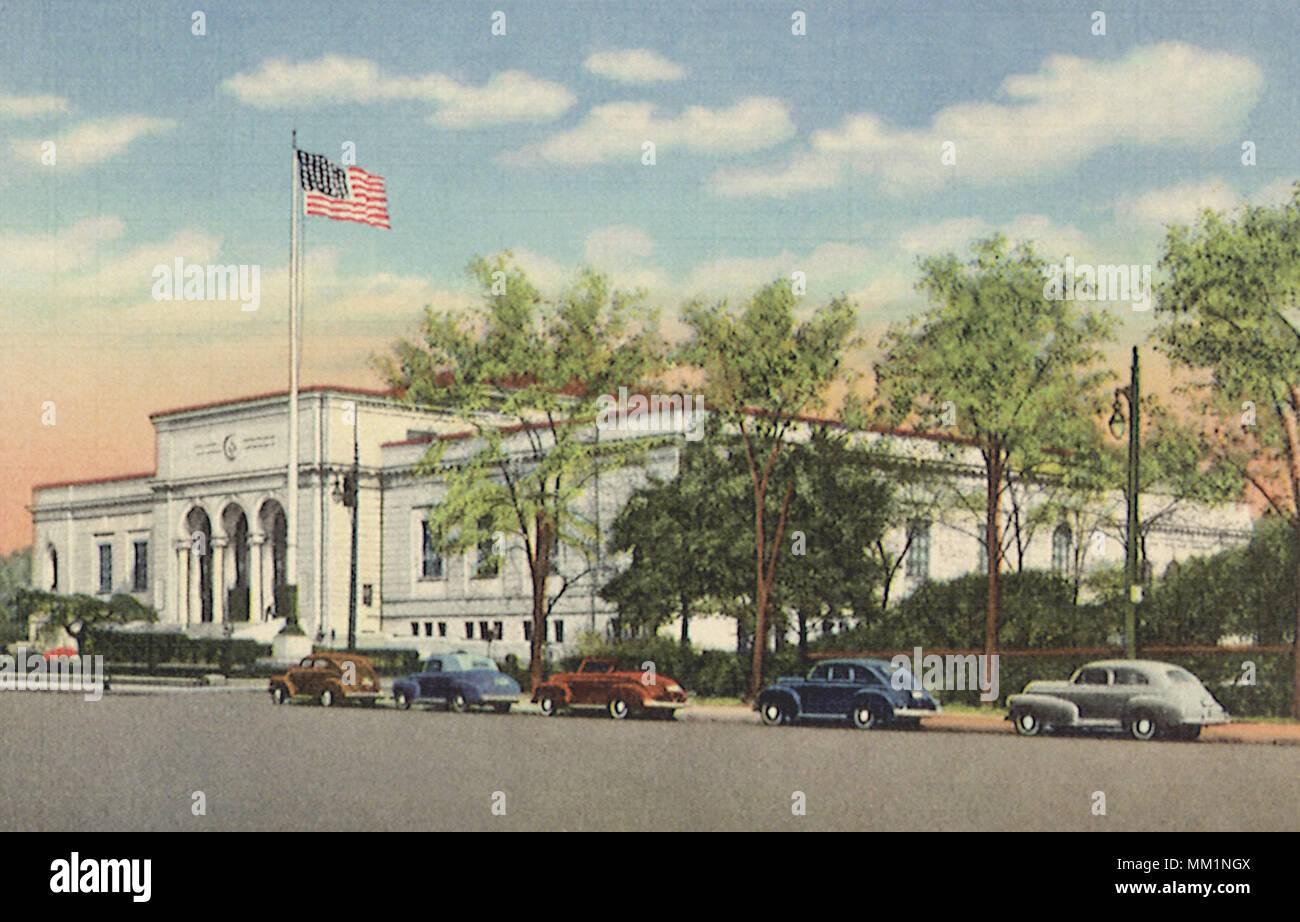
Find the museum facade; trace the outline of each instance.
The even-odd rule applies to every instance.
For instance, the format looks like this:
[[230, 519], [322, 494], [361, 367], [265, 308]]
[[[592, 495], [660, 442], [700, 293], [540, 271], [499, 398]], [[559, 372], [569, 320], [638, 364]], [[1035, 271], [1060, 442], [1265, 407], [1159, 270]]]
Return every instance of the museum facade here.
[[[446, 440], [445, 465], [476, 449], [472, 426], [452, 413], [412, 406], [384, 392], [317, 386], [299, 393], [298, 572], [290, 579], [287, 546], [287, 393], [268, 394], [154, 413], [156, 469], [134, 475], [40, 485], [33, 488], [33, 583], [38, 589], [105, 596], [125, 591], [155, 608], [164, 626], [197, 635], [229, 634], [269, 641], [283, 625], [284, 585], [297, 582], [299, 623], [317, 643], [342, 646], [348, 635], [353, 517], [344, 485], [357, 457], [357, 630], [359, 647], [413, 646], [425, 652], [461, 649], [527, 657], [531, 638], [531, 584], [522, 545], [506, 536], [466, 554], [446, 558], [437, 551], [426, 519], [445, 489], [439, 478], [416, 469], [434, 440]], [[910, 478], [915, 513], [885, 536], [886, 547], [901, 556], [890, 598], [901, 598], [928, 579], [951, 579], [985, 566], [978, 523], [941, 513], [914, 494], [927, 478]], [[598, 540], [588, 554], [561, 547], [550, 580], [556, 601], [544, 640], [554, 653], [572, 648], [583, 631], [607, 634], [617, 626], [617, 613], [597, 591], [627, 560], [607, 555]], [[1123, 498], [1118, 493], [1100, 504], [1087, 523], [1066, 520], [1038, 529], [1016, 549], [1017, 565], [1059, 571], [1123, 563]], [[1251, 513], [1240, 503], [1212, 509], [1176, 503], [1147, 529], [1144, 554], [1157, 573], [1170, 562], [1241, 545], [1250, 537]], [[604, 536], [627, 499], [652, 476], [671, 478], [686, 437], [669, 422], [667, 429], [634, 426], [599, 438], [660, 437], [638, 465], [594, 475], [574, 510]], [[883, 443], [887, 456], [929, 472], [928, 477], [978, 490], [981, 474], [975, 450], [956, 439], [865, 431], [855, 438]], [[734, 621], [694, 618], [691, 636], [701, 646], [735, 647]], [[529, 434], [516, 426], [505, 440], [508, 451], [527, 457]], [[1159, 509], [1160, 497], [1144, 498], [1144, 506]]]

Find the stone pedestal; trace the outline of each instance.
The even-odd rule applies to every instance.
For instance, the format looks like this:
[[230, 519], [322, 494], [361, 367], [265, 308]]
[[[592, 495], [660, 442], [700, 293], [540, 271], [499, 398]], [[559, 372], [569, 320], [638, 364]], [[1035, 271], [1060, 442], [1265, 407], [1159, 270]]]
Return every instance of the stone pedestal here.
[[272, 652], [274, 659], [278, 662], [290, 662], [295, 663], [312, 652], [313, 644], [310, 637], [304, 634], [280, 633], [274, 639], [272, 643]]

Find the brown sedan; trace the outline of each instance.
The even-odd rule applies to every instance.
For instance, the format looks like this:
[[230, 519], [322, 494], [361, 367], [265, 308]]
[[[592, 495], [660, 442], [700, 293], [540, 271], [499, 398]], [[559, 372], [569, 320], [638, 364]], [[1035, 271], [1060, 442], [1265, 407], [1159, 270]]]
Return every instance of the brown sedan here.
[[282, 704], [292, 698], [314, 699], [325, 708], [346, 701], [357, 701], [366, 706], [373, 706], [381, 692], [379, 678], [371, 662], [365, 657], [355, 653], [338, 651], [320, 651], [307, 656], [297, 665], [270, 679], [269, 690], [273, 703]]

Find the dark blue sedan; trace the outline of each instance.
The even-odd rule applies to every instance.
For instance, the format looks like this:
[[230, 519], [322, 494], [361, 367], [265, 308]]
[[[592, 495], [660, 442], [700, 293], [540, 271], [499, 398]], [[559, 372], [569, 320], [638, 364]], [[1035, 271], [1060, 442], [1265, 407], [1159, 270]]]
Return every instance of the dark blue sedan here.
[[873, 659], [834, 659], [820, 662], [811, 669], [806, 678], [782, 677], [759, 695], [754, 706], [765, 725], [774, 726], [806, 720], [847, 721], [851, 726], [861, 729], [889, 726], [919, 725], [920, 719], [940, 714], [942, 710], [933, 698], [915, 679], [911, 672], [885, 661]]
[[473, 706], [490, 706], [500, 713], [507, 713], [518, 700], [521, 688], [514, 679], [500, 672], [496, 663], [488, 657], [458, 652], [431, 656], [423, 664], [423, 671], [394, 681], [392, 692], [397, 709], [407, 710], [415, 703], [443, 702], [453, 712], [464, 713]]

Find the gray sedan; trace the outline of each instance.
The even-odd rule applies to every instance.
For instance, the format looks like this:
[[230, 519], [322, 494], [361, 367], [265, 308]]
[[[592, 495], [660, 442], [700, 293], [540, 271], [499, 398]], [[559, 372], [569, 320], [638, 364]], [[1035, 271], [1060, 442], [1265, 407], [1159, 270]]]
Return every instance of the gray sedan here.
[[1069, 681], [1031, 681], [1022, 693], [1008, 697], [1008, 718], [1021, 736], [1034, 736], [1048, 729], [1078, 729], [1126, 732], [1138, 741], [1163, 737], [1195, 740], [1204, 725], [1229, 723], [1230, 717], [1195, 675], [1176, 665], [1149, 660], [1107, 660], [1089, 663], [1077, 670]]

